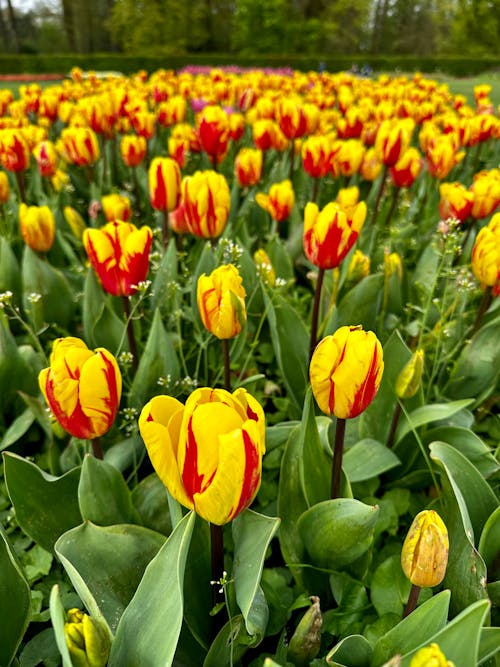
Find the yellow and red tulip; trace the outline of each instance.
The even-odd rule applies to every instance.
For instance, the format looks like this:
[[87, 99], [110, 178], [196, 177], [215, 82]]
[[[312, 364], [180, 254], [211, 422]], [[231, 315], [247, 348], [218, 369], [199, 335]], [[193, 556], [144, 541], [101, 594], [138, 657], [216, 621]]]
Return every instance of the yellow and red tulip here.
[[186, 99], [180, 95], [176, 95], [161, 103], [158, 108], [157, 115], [158, 122], [165, 127], [169, 127], [178, 123], [183, 123], [186, 117], [187, 107]]
[[301, 151], [303, 167], [305, 172], [314, 178], [319, 178], [323, 177], [328, 173], [331, 154], [331, 143], [328, 137], [324, 135], [310, 136], [303, 142]]
[[56, 149], [53, 143], [48, 140], [44, 140], [36, 146], [33, 152], [37, 165], [38, 171], [42, 177], [53, 177], [57, 171], [58, 161], [58, 157]]
[[350, 139], [338, 142], [336, 150], [332, 157], [332, 172], [336, 175], [340, 174], [344, 176], [349, 177], [357, 173], [360, 168], [363, 161], [365, 150], [364, 144], [360, 140], [354, 139]]
[[156, 124], [156, 116], [154, 113], [141, 109], [132, 114], [131, 119], [132, 126], [136, 134], [143, 137], [147, 140], [149, 140], [154, 136]]
[[359, 170], [362, 177], [366, 180], [372, 182], [376, 180], [380, 173], [383, 165], [381, 161], [378, 157], [375, 148], [371, 147], [366, 152]]
[[270, 187], [269, 194], [261, 193], [257, 193], [255, 199], [257, 204], [269, 213], [274, 220], [281, 222], [288, 218], [293, 208], [295, 201], [295, 195], [293, 190], [291, 180], [287, 180], [274, 184]]
[[366, 409], [377, 393], [382, 377], [384, 367], [382, 346], [374, 333], [363, 331], [361, 327], [343, 326], [333, 334], [322, 339], [316, 347], [312, 356], [309, 371], [311, 385], [314, 396], [319, 407], [327, 415], [334, 415], [340, 419], [354, 418]]
[[197, 285], [197, 301], [199, 313], [203, 323], [207, 330], [220, 339], [231, 339], [240, 333], [246, 321], [245, 292], [240, 274], [234, 265], [229, 264], [218, 267], [209, 275], [203, 274], [199, 277]]
[[115, 357], [105, 348], [98, 348], [94, 351], [88, 349], [84, 341], [73, 337], [67, 337], [54, 340], [49, 367], [42, 370], [39, 375], [39, 386], [53, 414], [63, 428], [76, 438], [91, 439], [104, 435], [111, 427], [115, 419], [119, 406], [122, 387], [122, 379]]
[[111, 222], [117, 220], [128, 222], [131, 216], [131, 204], [130, 200], [127, 196], [116, 193], [102, 196], [101, 201], [104, 214], [106, 221]]
[[277, 106], [277, 119], [279, 127], [286, 138], [290, 140], [302, 137], [306, 133], [307, 127], [307, 119], [302, 106], [297, 100], [281, 97]]
[[29, 167], [30, 159], [30, 150], [29, 145], [20, 129], [5, 129], [0, 132], [0, 151], [1, 163], [6, 170], [13, 172], [21, 172], [25, 170]]
[[384, 165], [389, 167], [394, 166], [409, 146], [414, 126], [414, 122], [412, 119], [392, 120], [387, 119], [381, 123], [377, 132], [375, 143], [375, 149], [378, 157]]
[[147, 149], [147, 142], [144, 137], [135, 135], [126, 135], [122, 137], [120, 144], [120, 154], [125, 165], [131, 167], [135, 167], [142, 163], [146, 155]]
[[181, 177], [180, 168], [177, 162], [173, 158], [159, 157], [155, 157], [152, 161], [148, 171], [149, 194], [152, 207], [157, 210], [164, 211], [172, 211], [177, 208], [180, 202], [181, 192]]
[[463, 223], [471, 213], [474, 197], [473, 193], [466, 188], [463, 184], [457, 182], [449, 183], [441, 183], [439, 189], [440, 193], [439, 212], [442, 219], [453, 218]]
[[415, 147], [409, 147], [401, 156], [400, 158], [394, 166], [390, 167], [389, 172], [394, 185], [398, 188], [406, 187], [407, 188], [412, 185], [422, 170], [423, 162], [420, 152]]
[[500, 214], [496, 213], [491, 219], [489, 223], [478, 231], [472, 251], [471, 259], [473, 272], [483, 288], [491, 287], [494, 296], [500, 295]]
[[194, 172], [192, 176], [185, 177], [182, 182], [182, 202], [185, 208], [185, 213], [190, 231], [197, 236], [204, 238], [218, 238], [224, 230], [229, 215], [230, 201], [230, 193], [228, 184], [224, 176], [212, 170]]
[[146, 279], [149, 268], [149, 253], [152, 241], [152, 231], [146, 225], [138, 229], [131, 223], [114, 221], [107, 224], [100, 229], [86, 229], [83, 234], [83, 243], [91, 264], [97, 275], [105, 291], [115, 296], [130, 296], [136, 292], [138, 284]]
[[316, 266], [323, 269], [337, 268], [356, 241], [366, 218], [366, 202], [361, 202], [354, 206], [348, 212], [343, 206], [336, 202], [330, 202], [320, 211], [316, 203], [308, 202], [305, 207], [304, 214], [303, 244], [306, 256]]
[[427, 169], [431, 175], [439, 179], [446, 178], [450, 172], [465, 156], [465, 151], [457, 152], [455, 140], [452, 135], [439, 135], [428, 148], [426, 152]]
[[139, 419], [139, 428], [152, 463], [160, 479], [174, 498], [185, 507], [192, 509], [204, 519], [216, 525], [222, 525], [232, 520], [252, 503], [260, 486], [263, 455], [265, 451], [265, 418], [262, 408], [256, 399], [243, 389], [238, 389], [232, 394], [222, 389], [200, 388], [192, 393], [184, 405], [174, 398], [167, 396], [157, 396], [144, 406]]
[[445, 525], [438, 513], [433, 510], [424, 510], [415, 517], [403, 544], [401, 555], [401, 563], [403, 571], [412, 584], [419, 587], [432, 587], [441, 583], [446, 573], [449, 546], [448, 533]]
[[53, 213], [48, 206], [28, 206], [24, 203], [19, 204], [19, 219], [21, 234], [24, 241], [29, 247], [38, 252], [44, 253], [51, 249], [54, 242], [55, 234], [55, 221]]
[[198, 136], [201, 147], [209, 156], [214, 164], [222, 160], [227, 152], [229, 136], [229, 118], [225, 111], [218, 105], [207, 105], [200, 113], [197, 118], [197, 126]]
[[85, 127], [67, 127], [62, 130], [60, 138], [60, 144], [64, 158], [69, 162], [78, 166], [91, 166], [95, 164], [100, 156], [98, 140], [96, 134], [91, 128]]
[[8, 177], [5, 171], [0, 171], [0, 203], [5, 203], [9, 200], [10, 196], [10, 187]]
[[470, 190], [473, 194], [473, 202], [470, 215], [476, 219], [489, 216], [497, 207], [500, 203], [500, 179], [494, 170], [489, 171], [482, 171], [475, 175]]
[[242, 187], [247, 187], [255, 185], [259, 182], [262, 172], [263, 155], [261, 150], [244, 147], [242, 147], [236, 156], [235, 161], [235, 174], [239, 184]]

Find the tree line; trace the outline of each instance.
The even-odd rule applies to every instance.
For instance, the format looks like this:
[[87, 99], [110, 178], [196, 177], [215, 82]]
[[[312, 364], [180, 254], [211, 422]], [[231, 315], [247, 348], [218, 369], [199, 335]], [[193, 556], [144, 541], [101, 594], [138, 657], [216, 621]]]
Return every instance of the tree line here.
[[4, 53], [90, 53], [115, 52], [163, 55], [186, 53], [282, 54], [291, 53], [316, 54], [368, 54], [433, 56], [440, 55], [497, 55], [500, 49], [500, 0], [339, 0], [35, 0], [29, 9], [13, 0], [0, 0], [0, 45]]

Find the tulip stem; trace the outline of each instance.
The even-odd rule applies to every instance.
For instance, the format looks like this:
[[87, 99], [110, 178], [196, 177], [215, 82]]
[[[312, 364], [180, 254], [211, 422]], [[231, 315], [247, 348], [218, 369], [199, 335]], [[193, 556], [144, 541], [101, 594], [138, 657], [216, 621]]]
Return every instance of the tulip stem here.
[[317, 201], [319, 189], [319, 178], [314, 178], [313, 188], [312, 197], [311, 201], [315, 203]]
[[384, 225], [386, 230], [388, 230], [391, 219], [397, 204], [399, 192], [399, 188], [395, 186], [394, 188], [393, 197], [391, 203]]
[[162, 214], [162, 236], [163, 246], [166, 248], [168, 244], [169, 239], [168, 218], [168, 211], [163, 209]]
[[420, 592], [420, 587], [412, 583], [412, 585], [409, 596], [403, 614], [403, 618], [405, 618], [411, 613], [415, 610]]
[[226, 390], [230, 392], [231, 390], [230, 364], [230, 354], [229, 339], [221, 339], [223, 355], [224, 375], [224, 385]]
[[290, 151], [290, 159], [289, 176], [289, 180], [292, 181], [294, 165], [295, 150], [294, 141], [292, 138], [291, 142]]
[[346, 424], [346, 420], [341, 418], [337, 418], [334, 446], [331, 485], [331, 498], [335, 499], [340, 496], [341, 474], [342, 466], [343, 450]]
[[375, 202], [370, 223], [370, 227], [374, 225], [377, 219], [378, 211], [384, 188], [388, 170], [388, 166], [384, 166], [384, 170], [383, 171], [379, 188]]
[[26, 200], [26, 194], [25, 175], [24, 171], [16, 171], [15, 174], [18, 187], [19, 191], [20, 201], [24, 203]]
[[311, 360], [316, 344], [318, 324], [319, 309], [321, 297], [321, 293], [325, 269], [319, 268], [317, 281], [315, 291], [312, 316], [310, 344], [309, 353], [310, 351], [309, 357]]
[[400, 417], [402, 409], [400, 402], [398, 401], [396, 404], [393, 414], [389, 433], [386, 445], [388, 449], [392, 449], [394, 444], [395, 436]]
[[132, 356], [132, 366], [135, 373], [138, 367], [138, 362], [137, 349], [130, 308], [129, 300], [127, 296], [122, 297], [123, 308], [126, 320], [127, 334], [129, 346], [129, 350]]
[[103, 458], [103, 451], [102, 446], [100, 442], [100, 439], [101, 438], [97, 437], [90, 440], [93, 454], [95, 458], [102, 460]]
[[487, 311], [492, 301], [492, 289], [486, 289], [483, 296], [476, 318], [471, 334], [472, 337], [479, 329], [484, 315]]
[[222, 526], [211, 523], [210, 524], [211, 558], [212, 594], [212, 601], [214, 607], [224, 601], [224, 594], [219, 591], [223, 587], [221, 583], [224, 577], [224, 557], [223, 530]]

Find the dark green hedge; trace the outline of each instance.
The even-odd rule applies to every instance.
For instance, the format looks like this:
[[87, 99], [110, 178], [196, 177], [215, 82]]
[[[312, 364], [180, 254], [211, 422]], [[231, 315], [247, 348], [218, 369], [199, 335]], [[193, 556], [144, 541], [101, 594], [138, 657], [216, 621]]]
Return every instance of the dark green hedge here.
[[441, 72], [455, 76], [469, 76], [500, 67], [500, 58], [488, 57], [455, 57], [371, 56], [367, 55], [343, 56], [296, 56], [270, 55], [240, 56], [232, 54], [185, 54], [177, 56], [134, 56], [118, 54], [70, 55], [0, 55], [0, 74], [35, 73], [56, 73], [67, 74], [73, 66], [78, 66], [85, 70], [114, 70], [128, 74], [144, 69], [149, 72], [162, 68], [175, 70], [187, 65], [237, 65], [243, 67], [292, 67], [301, 71], [317, 70], [321, 67], [329, 71], [337, 71], [348, 70], [354, 65], [360, 68], [367, 65], [375, 71], [402, 71], [406, 72], [421, 71], [426, 73]]

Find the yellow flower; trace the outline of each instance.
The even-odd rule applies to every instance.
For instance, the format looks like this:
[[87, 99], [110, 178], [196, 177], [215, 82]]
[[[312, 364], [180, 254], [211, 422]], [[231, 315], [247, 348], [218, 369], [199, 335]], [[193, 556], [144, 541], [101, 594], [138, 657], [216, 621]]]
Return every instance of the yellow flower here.
[[107, 662], [111, 645], [111, 641], [107, 630], [95, 619], [89, 616], [78, 609], [70, 609], [67, 613], [67, 621], [64, 626], [64, 631], [66, 642], [74, 667], [105, 667]]
[[265, 285], [269, 287], [274, 287], [276, 282], [276, 274], [269, 257], [263, 249], [259, 249], [254, 253], [253, 258], [257, 268], [258, 273]]
[[79, 239], [81, 239], [84, 231], [87, 227], [86, 223], [80, 214], [73, 208], [69, 206], [65, 206], [63, 210], [64, 217], [66, 221], [70, 227], [74, 235]]
[[402, 399], [412, 398], [420, 388], [423, 371], [424, 361], [424, 349], [418, 349], [413, 355], [401, 371], [396, 381], [395, 391], [397, 396]]
[[34, 250], [38, 252], [47, 252], [53, 245], [55, 234], [55, 222], [53, 213], [48, 206], [31, 206], [21, 203], [19, 207], [19, 218], [21, 233], [24, 242]]
[[448, 661], [438, 645], [435, 643], [430, 644], [430, 645], [420, 649], [413, 657], [410, 663], [410, 667], [454, 667], [454, 663]]
[[479, 230], [473, 247], [471, 260], [473, 272], [483, 287], [493, 287], [493, 296], [497, 296], [500, 292], [500, 214], [496, 213], [487, 225]]
[[110, 222], [117, 220], [125, 222], [129, 221], [131, 216], [131, 204], [130, 200], [127, 196], [116, 193], [102, 196], [101, 201], [104, 214], [107, 221]]
[[194, 175], [184, 178], [182, 185], [182, 196], [189, 229], [192, 233], [203, 238], [218, 238], [224, 230], [229, 215], [230, 199], [229, 187], [224, 176], [212, 170], [205, 171], [197, 171]]
[[270, 187], [269, 194], [261, 193], [257, 193], [255, 199], [258, 205], [269, 213], [274, 220], [281, 222], [288, 218], [295, 203], [295, 197], [291, 181], [286, 180], [282, 182], [274, 184]]
[[402, 570], [413, 585], [421, 587], [432, 587], [438, 585], [444, 578], [447, 566], [449, 545], [447, 529], [441, 517], [433, 510], [424, 510], [416, 516], [410, 528], [402, 547], [401, 560]]
[[220, 339], [229, 339], [239, 334], [246, 320], [245, 293], [240, 274], [234, 265], [228, 264], [215, 269], [209, 276], [203, 274], [199, 277], [197, 285], [197, 300], [200, 316], [205, 327], [214, 335]]

